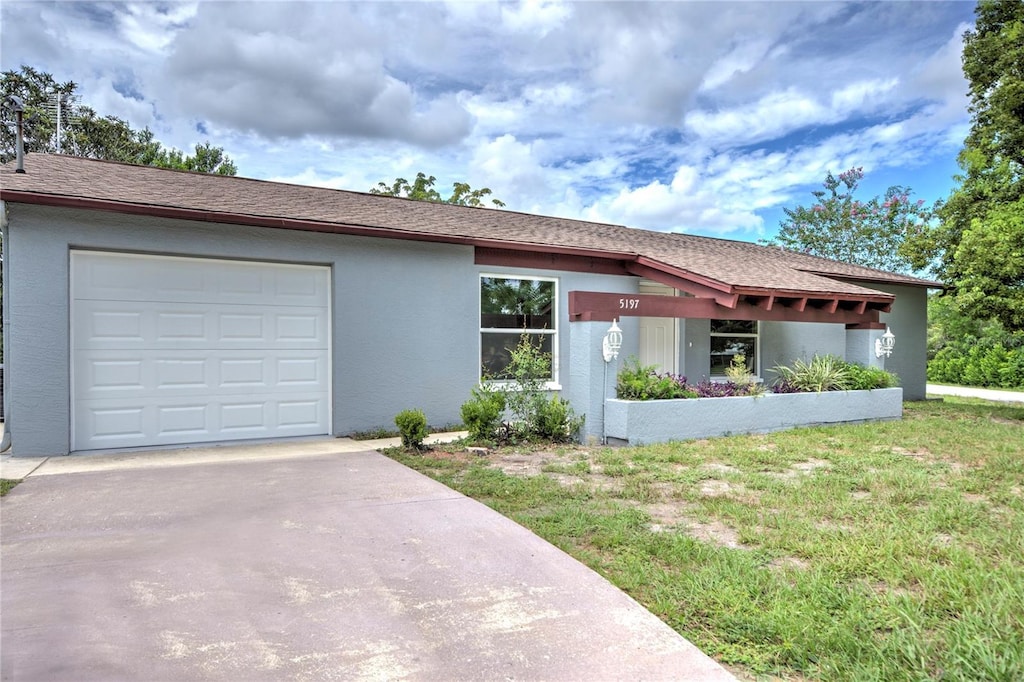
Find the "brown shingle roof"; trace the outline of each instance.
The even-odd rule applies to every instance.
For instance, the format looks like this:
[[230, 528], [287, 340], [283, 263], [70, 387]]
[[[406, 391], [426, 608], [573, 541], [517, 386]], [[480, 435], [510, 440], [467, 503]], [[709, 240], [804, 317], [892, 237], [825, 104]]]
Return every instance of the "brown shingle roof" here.
[[392, 198], [355, 192], [151, 168], [58, 155], [32, 154], [25, 159], [26, 174], [15, 174], [13, 162], [0, 169], [0, 191], [4, 200], [175, 216], [200, 220], [397, 237], [524, 249], [583, 253], [600, 257], [643, 257], [659, 270], [719, 283], [730, 288], [852, 296], [880, 295], [876, 291], [854, 284], [849, 280], [935, 287], [938, 283], [755, 244], [683, 234], [668, 234], [620, 226], [483, 208], [473, 208]]

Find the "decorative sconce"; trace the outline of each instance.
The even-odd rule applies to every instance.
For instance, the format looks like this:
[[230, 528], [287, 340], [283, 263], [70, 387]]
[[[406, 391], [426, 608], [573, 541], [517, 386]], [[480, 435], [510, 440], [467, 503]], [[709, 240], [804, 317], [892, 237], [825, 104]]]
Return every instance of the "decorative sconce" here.
[[879, 338], [875, 340], [875, 353], [877, 358], [890, 357], [895, 345], [895, 336], [887, 326], [885, 333]]
[[617, 325], [617, 321], [613, 319], [613, 323], [604, 336], [602, 347], [604, 361], [607, 363], [617, 358], [622, 345], [623, 338], [622, 331]]

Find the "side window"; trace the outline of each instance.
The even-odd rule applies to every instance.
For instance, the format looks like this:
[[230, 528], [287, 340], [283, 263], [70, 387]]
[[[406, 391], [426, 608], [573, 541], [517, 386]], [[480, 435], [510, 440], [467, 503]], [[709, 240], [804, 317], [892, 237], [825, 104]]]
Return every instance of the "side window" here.
[[[504, 380], [509, 378], [508, 367], [511, 357], [510, 352], [519, 344], [521, 336], [525, 333], [546, 353], [550, 353], [554, 361], [557, 345], [557, 281], [552, 279], [482, 275], [480, 282], [481, 305], [480, 328], [482, 378]], [[550, 381], [555, 381], [556, 368], [553, 360]]]
[[731, 364], [735, 355], [741, 354], [745, 356], [746, 365], [752, 374], [759, 375], [759, 322], [743, 320], [711, 320], [710, 349], [710, 375], [714, 377], [725, 376], [725, 371]]

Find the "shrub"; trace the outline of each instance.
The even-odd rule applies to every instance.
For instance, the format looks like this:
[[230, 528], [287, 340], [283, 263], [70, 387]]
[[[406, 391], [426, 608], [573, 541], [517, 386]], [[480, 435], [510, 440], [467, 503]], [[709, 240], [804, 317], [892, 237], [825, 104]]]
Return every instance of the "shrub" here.
[[755, 396], [762, 395], [765, 391], [765, 387], [750, 370], [746, 363], [745, 355], [736, 353], [733, 357], [729, 367], [725, 371], [726, 376], [734, 387], [737, 395], [742, 395]]
[[1015, 388], [1024, 389], [1024, 347], [1011, 349], [1008, 353], [1005, 365], [999, 369], [1000, 382], [1000, 386], [1004, 388]]
[[697, 397], [703, 398], [726, 397], [731, 397], [748, 395], [732, 381], [712, 381], [706, 379], [691, 387]]
[[584, 422], [584, 416], [576, 416], [569, 402], [557, 396], [548, 397], [546, 384], [551, 374], [551, 356], [534, 343], [528, 334], [523, 334], [517, 347], [511, 351], [507, 374], [512, 380], [506, 383], [488, 383], [473, 389], [471, 399], [462, 405], [461, 414], [472, 441], [495, 441], [540, 440], [567, 441], [574, 437]]
[[551, 358], [549, 353], [545, 353], [531, 338], [528, 334], [523, 334], [516, 348], [510, 351], [510, 360], [507, 372], [512, 381], [502, 386], [505, 396], [507, 406], [512, 418], [506, 425], [506, 432], [509, 437], [529, 440], [538, 422], [539, 416], [547, 399], [545, 385], [551, 375]]
[[848, 382], [847, 389], [852, 390], [868, 390], [894, 387], [898, 385], [898, 376], [879, 367], [870, 367], [851, 363], [847, 363], [846, 368], [848, 376]]
[[1024, 388], [1024, 347], [1014, 347], [1008, 348], [1001, 342], [992, 343], [983, 341], [966, 350], [960, 347], [948, 346], [938, 351], [933, 359], [928, 363], [927, 376], [930, 381], [958, 384], [1007, 388]]
[[783, 381], [787, 382], [801, 391], [815, 392], [837, 390], [846, 390], [849, 386], [849, 375], [848, 364], [842, 359], [833, 355], [815, 356], [808, 362], [798, 358], [791, 367], [783, 366], [777, 366], [771, 370]]
[[462, 419], [468, 431], [469, 438], [474, 441], [493, 441], [496, 437], [506, 406], [505, 393], [499, 390], [495, 390], [486, 385], [472, 388], [471, 398], [462, 405], [460, 410]]
[[573, 439], [584, 423], [584, 416], [576, 417], [574, 412], [568, 401], [553, 395], [550, 400], [542, 402], [540, 408], [535, 415], [535, 420], [531, 427], [532, 433], [540, 439], [558, 442], [565, 442]]
[[399, 430], [403, 447], [409, 448], [422, 449], [423, 445], [423, 441], [428, 434], [427, 424], [427, 420], [424, 413], [420, 410], [413, 410], [404, 410], [396, 415], [395, 419], [395, 423]]
[[687, 386], [685, 377], [674, 375], [669, 373], [659, 374], [653, 365], [641, 365], [636, 357], [632, 355], [624, 364], [617, 377], [616, 388], [616, 395], [619, 399], [630, 400], [653, 400], [687, 398], [697, 397], [697, 393]]

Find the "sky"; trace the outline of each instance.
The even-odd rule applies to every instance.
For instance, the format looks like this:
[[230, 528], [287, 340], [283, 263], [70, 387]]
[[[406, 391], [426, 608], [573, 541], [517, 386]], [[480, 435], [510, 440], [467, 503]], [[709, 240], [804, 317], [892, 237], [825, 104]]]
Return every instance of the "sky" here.
[[810, 206], [826, 174], [861, 166], [866, 174], [856, 195], [865, 200], [901, 184], [929, 203], [949, 195], [969, 122], [967, 88], [960, 65], [963, 33], [974, 25], [974, 3], [929, 1], [587, 2], [60, 2], [3, 0], [0, 4], [0, 66], [7, 71], [25, 64], [78, 84], [83, 104], [151, 130], [163, 144], [187, 150], [206, 140], [225, 149], [242, 176], [359, 191], [420, 172], [433, 176], [445, 196], [455, 181], [488, 188], [512, 210], [748, 241], [768, 240], [777, 232], [784, 207]]

